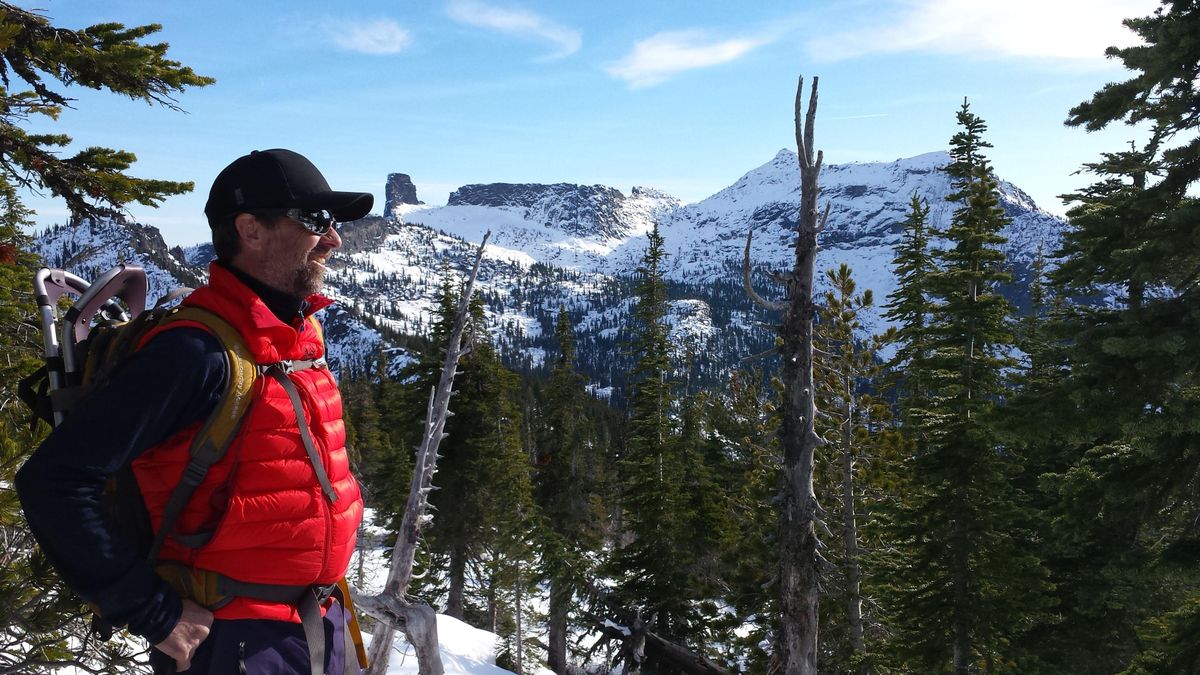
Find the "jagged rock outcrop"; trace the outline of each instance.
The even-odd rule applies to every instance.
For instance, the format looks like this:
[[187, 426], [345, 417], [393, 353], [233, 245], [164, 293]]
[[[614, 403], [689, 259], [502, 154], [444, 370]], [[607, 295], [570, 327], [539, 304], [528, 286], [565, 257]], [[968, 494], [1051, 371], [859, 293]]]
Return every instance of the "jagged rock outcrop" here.
[[447, 206], [479, 206], [508, 208], [521, 211], [527, 220], [543, 224], [576, 236], [607, 238], [619, 238], [627, 235], [628, 231], [621, 217], [621, 206], [627, 199], [622, 192], [614, 188], [597, 185], [587, 186], [563, 183], [551, 184], [520, 184], [494, 183], [466, 185], [451, 193]]
[[408, 174], [400, 173], [392, 173], [388, 175], [385, 187], [385, 216], [394, 215], [395, 209], [401, 205], [423, 205], [424, 203], [417, 198], [416, 186]]

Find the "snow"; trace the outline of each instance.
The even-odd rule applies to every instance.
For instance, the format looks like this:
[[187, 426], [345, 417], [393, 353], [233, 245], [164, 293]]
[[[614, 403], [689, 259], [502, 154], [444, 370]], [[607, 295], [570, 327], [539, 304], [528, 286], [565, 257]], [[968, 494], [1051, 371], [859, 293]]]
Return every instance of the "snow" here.
[[593, 383], [586, 385], [586, 391], [595, 398], [602, 400], [607, 400], [611, 399], [615, 389], [611, 386], [603, 387]]
[[[781, 289], [762, 280], [763, 273], [790, 270], [794, 263], [794, 228], [799, 206], [799, 171], [795, 153], [785, 148], [764, 164], [747, 172], [730, 186], [700, 202], [684, 205], [667, 193], [635, 186], [627, 196], [614, 188], [562, 184], [465, 186], [471, 197], [446, 206], [402, 205], [394, 210], [400, 220], [387, 224], [387, 236], [376, 247], [335, 253], [326, 291], [349, 313], [329, 349], [334, 361], [356, 369], [376, 352], [385, 332], [428, 334], [445, 277], [455, 286], [465, 279], [484, 232], [492, 232], [476, 286], [486, 300], [486, 327], [507, 358], [536, 366], [545, 362], [547, 318], [562, 305], [572, 312], [578, 336], [600, 340], [613, 339], [631, 308], [626, 286], [646, 248], [648, 232], [657, 224], [665, 242], [664, 276], [687, 294], [674, 294], [667, 318], [680, 357], [687, 348], [718, 353], [729, 368], [743, 345], [763, 342], [765, 320], [704, 291], [707, 286], [736, 282], [748, 231], [754, 231], [750, 255], [760, 295], [779, 299]], [[897, 285], [890, 264], [914, 193], [930, 205], [929, 226], [934, 231], [948, 227], [954, 205], [944, 201], [952, 186], [941, 168], [950, 160], [947, 152], [933, 152], [893, 161], [828, 164], [822, 168], [820, 205], [830, 204], [828, 226], [819, 238], [817, 294], [828, 289], [823, 272], [844, 263], [851, 265], [859, 290], [873, 290], [877, 306], [885, 304]], [[152, 240], [147, 230], [100, 223], [62, 230], [38, 239], [39, 251], [53, 264], [66, 260], [100, 272], [122, 259], [137, 259], [130, 239]], [[1049, 256], [1057, 249], [1064, 223], [1042, 210], [1020, 188], [1000, 180], [1001, 202], [1011, 219], [1003, 248], [1019, 280], [1024, 281], [1039, 247]], [[151, 279], [151, 298], [180, 283], [153, 261], [142, 261]], [[863, 318], [864, 332], [880, 332], [889, 326], [876, 310]], [[188, 260], [199, 260], [200, 249], [185, 251]], [[933, 247], [945, 247], [945, 242], [934, 238]]]
[[[495, 665], [497, 636], [493, 633], [473, 627], [452, 617], [438, 614], [437, 619], [438, 635], [445, 675], [493, 675], [510, 674], [511, 672]], [[416, 653], [399, 633], [394, 641], [387, 671], [388, 675], [418, 675]], [[532, 668], [526, 667], [526, 672], [535, 675], [552, 675], [552, 671], [542, 667]], [[364, 633], [364, 640], [369, 647], [371, 636]]]
[[[145, 270], [148, 284], [147, 305], [153, 306], [154, 301], [181, 285], [173, 273], [141, 254], [131, 237], [131, 233], [150, 239], [158, 238], [157, 244], [163, 245], [157, 230], [136, 224], [127, 224], [104, 220], [90, 220], [75, 226], [64, 226], [33, 239], [33, 252], [39, 255], [48, 266], [65, 268], [90, 281], [119, 264], [128, 263], [140, 265]], [[162, 253], [166, 255], [165, 244]]]
[[[543, 199], [535, 207], [458, 205], [442, 207], [405, 207], [404, 222], [419, 223], [467, 242], [478, 241], [485, 229], [492, 228], [497, 258], [527, 266], [533, 261], [602, 278], [631, 274], [646, 247], [646, 232], [658, 221], [668, 255], [665, 268], [668, 279], [699, 284], [729, 277], [731, 261], [738, 268], [747, 230], [754, 228], [751, 258], [759, 271], [790, 269], [794, 257], [792, 229], [799, 203], [799, 172], [795, 153], [783, 148], [771, 161], [746, 173], [732, 185], [700, 202], [684, 206], [655, 191], [635, 187], [631, 197], [619, 202], [616, 212], [626, 220], [620, 238], [599, 232], [588, 235], [546, 218], [556, 210]], [[943, 199], [951, 190], [949, 177], [940, 170], [950, 158], [941, 150], [894, 161], [826, 165], [821, 174], [822, 202], [830, 203], [830, 215], [818, 255], [818, 291], [827, 289], [822, 272], [845, 262], [852, 267], [860, 290], [872, 289], [879, 305], [896, 289], [890, 265], [912, 194], [920, 195], [930, 205], [930, 225], [934, 230], [947, 227], [954, 206]], [[1014, 219], [1003, 234], [1010, 239], [1004, 248], [1012, 264], [1028, 267], [1039, 247], [1048, 252], [1057, 248], [1062, 221], [1037, 208], [1028, 195], [1011, 184], [1000, 181], [1001, 201]], [[720, 329], [699, 319], [682, 320], [672, 323], [682, 337], [703, 341]], [[601, 319], [612, 322], [629, 309], [623, 303], [594, 309], [576, 327], [584, 332]], [[877, 313], [863, 321], [867, 330], [876, 331], [888, 327]], [[513, 324], [518, 331], [527, 324]]]
[[[476, 628], [454, 618], [438, 614], [437, 619], [439, 645], [446, 675], [499, 675], [511, 672], [495, 665], [497, 637], [494, 633]], [[385, 550], [390, 550], [394, 543], [387, 535], [385, 529], [375, 524], [375, 510], [367, 507], [364, 511], [363, 524], [359, 532], [360, 545], [350, 563], [348, 575], [351, 582], [366, 593], [378, 593], [383, 587], [390, 569], [384, 555]], [[418, 675], [415, 651], [399, 631], [394, 639], [387, 672], [391, 675]], [[552, 675], [552, 671], [544, 668], [526, 667], [526, 672], [535, 675]], [[369, 648], [371, 636], [369, 631], [363, 631], [364, 642]], [[363, 578], [357, 575], [361, 559]]]
[[605, 619], [604, 624], [605, 628], [615, 629], [622, 633], [622, 634], [627, 637], [633, 634], [632, 633], [629, 628], [617, 624], [613, 622], [609, 619]]
[[698, 353], [704, 350], [717, 331], [713, 324], [709, 304], [697, 299], [673, 301], [669, 303], [666, 318], [667, 323], [670, 327], [669, 339], [676, 352], [675, 356], [679, 359], [687, 358], [689, 352]]

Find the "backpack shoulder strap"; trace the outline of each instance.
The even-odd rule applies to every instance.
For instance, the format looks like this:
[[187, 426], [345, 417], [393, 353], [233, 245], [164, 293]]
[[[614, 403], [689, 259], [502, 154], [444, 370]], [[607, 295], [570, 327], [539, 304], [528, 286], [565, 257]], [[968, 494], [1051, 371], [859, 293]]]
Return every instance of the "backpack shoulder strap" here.
[[310, 327], [314, 329], [319, 340], [324, 344], [324, 333], [322, 325], [315, 315], [309, 315], [307, 318]]
[[[174, 488], [165, 508], [162, 522], [147, 556], [150, 561], [155, 560], [167, 536], [171, 535], [176, 521], [211, 467], [221, 459], [228, 449], [250, 405], [258, 369], [244, 340], [234, 327], [212, 312], [191, 306], [181, 306], [171, 311], [161, 322], [160, 326], [183, 321], [199, 324], [216, 336], [224, 348], [227, 368], [226, 387], [216, 407], [195, 436], [190, 447], [190, 458], [179, 484]], [[180, 542], [192, 547], [202, 546], [213, 533], [196, 534], [203, 540]]]

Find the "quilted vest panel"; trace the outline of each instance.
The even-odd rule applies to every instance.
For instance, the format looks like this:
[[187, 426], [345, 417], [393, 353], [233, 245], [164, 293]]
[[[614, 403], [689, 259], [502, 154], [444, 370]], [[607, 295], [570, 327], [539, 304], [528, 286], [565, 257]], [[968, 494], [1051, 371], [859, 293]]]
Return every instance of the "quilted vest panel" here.
[[[247, 582], [296, 585], [333, 583], [342, 577], [352, 555], [363, 506], [358, 485], [349, 468], [340, 394], [332, 374], [325, 368], [312, 368], [289, 375], [300, 393], [307, 424], [338, 499], [331, 504], [323, 494], [301, 440], [294, 409], [283, 387], [271, 377], [258, 377], [254, 399], [225, 457], [211, 468], [174, 527], [181, 534], [216, 529], [211, 541], [199, 549], [185, 548], [168, 536], [159, 559], [178, 561]], [[193, 292], [184, 302], [214, 312], [238, 329], [258, 364], [323, 356], [324, 348], [320, 334], [305, 320], [298, 328], [282, 323], [253, 292], [215, 262], [210, 270], [210, 284]], [[182, 430], [134, 461], [133, 469], [155, 529], [160, 527], [166, 502], [186, 467], [190, 443], [200, 427], [199, 423]], [[258, 618], [299, 621], [295, 607], [240, 598], [215, 611], [217, 619]], [[313, 312], [330, 303], [316, 295], [309, 301]]]

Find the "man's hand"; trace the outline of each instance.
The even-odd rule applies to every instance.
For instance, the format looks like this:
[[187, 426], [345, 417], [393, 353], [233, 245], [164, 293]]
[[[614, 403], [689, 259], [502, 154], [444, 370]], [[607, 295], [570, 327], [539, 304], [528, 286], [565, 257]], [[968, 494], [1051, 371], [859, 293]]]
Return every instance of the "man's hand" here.
[[171, 633], [161, 642], [153, 646], [176, 661], [177, 671], [185, 671], [190, 668], [191, 659], [199, 645], [208, 637], [213, 620], [213, 613], [190, 600], [184, 599], [181, 617]]

